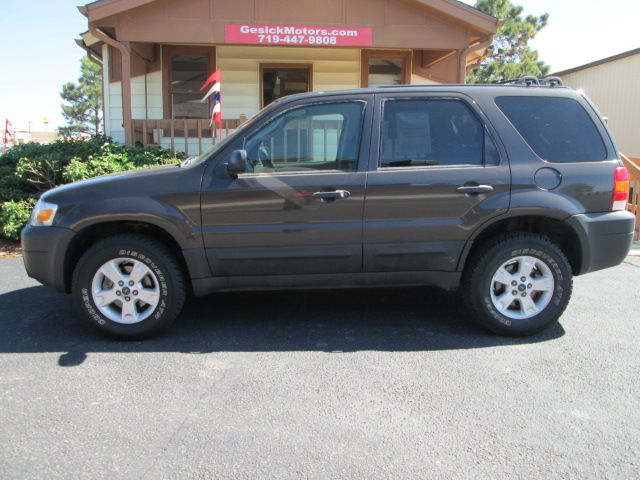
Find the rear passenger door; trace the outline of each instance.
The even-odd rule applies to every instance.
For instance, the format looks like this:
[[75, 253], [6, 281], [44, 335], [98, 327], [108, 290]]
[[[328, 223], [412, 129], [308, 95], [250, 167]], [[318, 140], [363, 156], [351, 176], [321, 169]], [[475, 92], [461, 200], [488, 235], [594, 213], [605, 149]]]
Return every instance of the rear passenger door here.
[[497, 142], [495, 132], [477, 106], [465, 96], [458, 94], [382, 94], [376, 95], [376, 104], [370, 169], [365, 202], [363, 260], [365, 272], [436, 271], [455, 271], [464, 244], [476, 227], [486, 221], [507, 211], [509, 207], [510, 183], [509, 165], [503, 147]]

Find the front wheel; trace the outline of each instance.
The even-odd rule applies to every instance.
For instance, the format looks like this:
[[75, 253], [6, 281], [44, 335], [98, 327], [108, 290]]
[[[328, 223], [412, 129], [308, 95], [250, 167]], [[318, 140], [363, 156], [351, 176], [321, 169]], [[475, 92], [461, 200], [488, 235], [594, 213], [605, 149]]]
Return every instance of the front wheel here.
[[523, 336], [539, 332], [558, 320], [568, 304], [572, 290], [572, 272], [569, 262], [558, 246], [543, 236], [526, 233], [516, 233], [498, 237], [483, 247], [471, 260], [463, 282], [465, 303], [477, 322], [489, 329], [502, 335]]
[[186, 291], [182, 272], [171, 252], [160, 243], [149, 237], [141, 235], [125, 234], [110, 237], [92, 246], [80, 259], [75, 269], [72, 282], [72, 292], [77, 307], [82, 316], [92, 324], [111, 336], [127, 339], [139, 339], [149, 337], [170, 324], [180, 312], [184, 303]]

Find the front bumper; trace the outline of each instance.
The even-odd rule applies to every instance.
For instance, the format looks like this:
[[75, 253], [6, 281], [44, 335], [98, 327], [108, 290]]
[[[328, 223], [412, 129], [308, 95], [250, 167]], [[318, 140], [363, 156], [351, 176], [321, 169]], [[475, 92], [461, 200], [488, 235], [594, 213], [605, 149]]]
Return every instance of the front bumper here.
[[570, 217], [568, 221], [578, 234], [582, 248], [582, 258], [580, 270], [575, 274], [579, 275], [615, 266], [621, 263], [627, 255], [632, 244], [634, 227], [636, 219], [632, 213], [625, 211], [591, 214], [581, 214]]
[[21, 237], [23, 252], [23, 261], [28, 275], [46, 286], [64, 293], [69, 293], [69, 287], [66, 276], [65, 265], [65, 257], [75, 232], [67, 228], [50, 226], [33, 226], [29, 225], [22, 230]]

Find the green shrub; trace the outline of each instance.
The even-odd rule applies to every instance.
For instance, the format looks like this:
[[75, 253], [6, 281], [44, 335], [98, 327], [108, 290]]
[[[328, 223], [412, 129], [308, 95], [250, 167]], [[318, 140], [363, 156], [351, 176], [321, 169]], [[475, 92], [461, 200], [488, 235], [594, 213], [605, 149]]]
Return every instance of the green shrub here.
[[62, 183], [62, 169], [63, 161], [52, 155], [44, 155], [35, 157], [24, 157], [18, 160], [15, 170], [15, 175], [23, 182], [23, 190], [27, 193], [39, 194], [51, 189]]
[[175, 163], [183, 159], [184, 155], [156, 147], [126, 147], [115, 143], [109, 138], [99, 136], [84, 140], [60, 140], [48, 145], [30, 143], [18, 145], [12, 148], [5, 154], [0, 156], [0, 202], [2, 210], [0, 217], [0, 237], [18, 239], [20, 231], [28, 219], [30, 208], [42, 193], [59, 185], [103, 175], [133, 169]]
[[[87, 161], [77, 157], [72, 159], [63, 169], [63, 179], [67, 182], [71, 182], [122, 171], [134, 168], [134, 164], [130, 160], [128, 152], [121, 150], [109, 143], [105, 143], [97, 154], [89, 156]], [[155, 164], [159, 164], [157, 160]]]
[[34, 204], [35, 203], [31, 200], [17, 202], [11, 201], [0, 204], [0, 236], [12, 240], [18, 241], [20, 238], [20, 233], [29, 219], [30, 214]]
[[0, 159], [0, 203], [12, 200], [22, 200], [28, 198], [29, 194], [24, 191], [21, 186], [21, 181], [15, 174], [15, 166], [5, 165]]

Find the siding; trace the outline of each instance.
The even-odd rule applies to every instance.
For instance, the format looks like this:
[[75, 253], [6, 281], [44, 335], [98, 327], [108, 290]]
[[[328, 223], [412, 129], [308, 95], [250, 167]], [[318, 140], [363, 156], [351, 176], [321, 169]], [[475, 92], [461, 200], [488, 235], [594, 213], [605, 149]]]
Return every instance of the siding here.
[[637, 124], [640, 119], [640, 54], [613, 61], [561, 76], [565, 84], [573, 88], [583, 90], [592, 101], [596, 104], [602, 115], [609, 118], [609, 126], [612, 131], [619, 149], [628, 156], [640, 157], [640, 139]]
[[[208, 150], [213, 147], [213, 140], [210, 138], [202, 138], [202, 150], [200, 150], [200, 145], [197, 138], [189, 138], [185, 146], [185, 137], [176, 137], [174, 145], [176, 151], [189, 154], [187, 156], [196, 156]], [[156, 133], [155, 140], [162, 148], [169, 149], [171, 148], [171, 141], [170, 137], [161, 136], [159, 140]]]
[[429, 79], [412, 73], [410, 81], [412, 85], [436, 85], [439, 83], [437, 82]]
[[104, 110], [104, 116], [105, 134], [111, 137], [118, 142], [124, 143], [124, 135], [122, 105], [121, 86], [121, 82], [109, 82], [109, 63], [111, 60], [108, 46], [103, 45], [103, 88]]
[[359, 49], [340, 49], [234, 46], [218, 46], [217, 51], [217, 67], [223, 70], [223, 109], [225, 118], [238, 118], [242, 113], [249, 118], [256, 114], [260, 108], [259, 77], [259, 63], [298, 63], [313, 64], [313, 91], [322, 91], [353, 88], [360, 87], [360, 56]]
[[108, 93], [109, 103], [108, 115], [109, 121], [106, 130], [106, 134], [112, 137], [116, 142], [124, 143], [125, 139], [124, 134], [122, 100], [122, 86], [121, 82], [114, 82], [109, 84], [109, 95]]
[[132, 96], [132, 119], [163, 119], [162, 88], [162, 73], [158, 71], [146, 75], [147, 102], [145, 104], [145, 75], [131, 78]]
[[[360, 87], [360, 49], [353, 49], [240, 46], [217, 46], [217, 67], [223, 70], [223, 114], [225, 118], [235, 119], [244, 114], [249, 119], [260, 110], [259, 73], [259, 64], [264, 63], [293, 63], [313, 65], [313, 91], [327, 91]], [[132, 119], [163, 119], [163, 95], [162, 73], [158, 71], [146, 75], [146, 85], [147, 99], [145, 104], [145, 75], [132, 78]], [[108, 73], [104, 76], [105, 86], [105, 133], [119, 142], [124, 142], [123, 116], [122, 111], [121, 82], [108, 83]], [[411, 74], [411, 84], [434, 84], [431, 80]], [[188, 139], [189, 153], [195, 153], [199, 151], [197, 138]], [[164, 147], [170, 147], [170, 138], [156, 136], [154, 140]], [[176, 150], [185, 151], [184, 138], [176, 138]], [[103, 71], [108, 72], [108, 49], [104, 48], [103, 55], [106, 67]], [[208, 148], [213, 142], [206, 138], [202, 141], [204, 149]]]
[[[163, 119], [162, 86], [162, 73], [158, 71], [146, 75], [146, 96], [147, 100], [145, 104], [145, 75], [131, 78], [132, 100], [132, 119]], [[124, 143], [123, 111], [122, 106], [122, 82], [109, 82], [109, 64], [110, 60], [108, 47], [104, 46], [103, 51], [103, 60], [104, 64], [103, 73], [104, 96], [105, 128], [106, 135], [111, 136], [115, 141]]]

